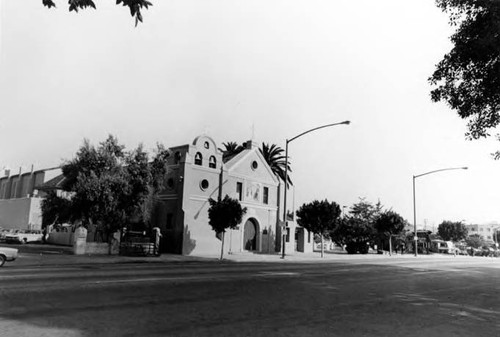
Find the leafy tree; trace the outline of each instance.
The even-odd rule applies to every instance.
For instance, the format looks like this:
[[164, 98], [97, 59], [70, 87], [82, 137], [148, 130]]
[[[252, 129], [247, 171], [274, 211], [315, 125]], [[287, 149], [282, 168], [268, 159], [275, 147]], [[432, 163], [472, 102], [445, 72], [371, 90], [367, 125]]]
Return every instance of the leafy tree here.
[[330, 231], [334, 230], [335, 227], [341, 214], [340, 206], [334, 202], [329, 202], [326, 199], [322, 201], [316, 200], [310, 203], [303, 204], [296, 213], [298, 218], [297, 220], [298, 224], [314, 234], [318, 234], [321, 238], [321, 258], [324, 254], [323, 239], [325, 235], [328, 236]]
[[[115, 0], [117, 5], [123, 4], [122, 5], [129, 8], [132, 17], [135, 17], [136, 27], [138, 23], [143, 21], [141, 9], [145, 8], [147, 9], [153, 4], [146, 0]], [[78, 12], [79, 9], [85, 9], [90, 7], [96, 9], [96, 6], [93, 0], [68, 0], [69, 7], [69, 11], [73, 11]], [[43, 5], [49, 8], [56, 7], [56, 5], [53, 0], [42, 0]]]
[[226, 195], [224, 199], [217, 201], [211, 198], [209, 200], [210, 207], [208, 211], [209, 221], [210, 225], [217, 235], [221, 235], [221, 254], [220, 259], [223, 260], [224, 239], [224, 235], [227, 229], [234, 229], [237, 225], [241, 223], [243, 215], [245, 214], [247, 209], [242, 207], [238, 200], [233, 199]]
[[365, 200], [365, 198], [360, 198], [360, 201], [352, 206], [349, 212], [350, 215], [356, 218], [362, 219], [363, 221], [368, 222], [373, 224], [380, 214], [383, 208], [383, 207], [379, 200], [375, 205]]
[[[468, 131], [467, 136], [470, 140], [489, 136], [488, 130], [499, 125], [500, 117], [500, 0], [436, 0], [437, 6], [450, 16], [450, 25], [458, 27], [451, 37], [454, 46], [437, 65], [433, 74], [429, 79], [430, 83], [435, 86], [431, 93], [432, 101], [444, 101], [464, 119], [468, 119]], [[496, 159], [500, 158], [500, 153], [496, 152]]]
[[467, 229], [463, 223], [461, 222], [443, 221], [438, 227], [438, 233], [441, 238], [446, 241], [450, 241], [449, 240], [457, 242], [467, 237], [467, 233], [468, 233]]
[[376, 219], [377, 219], [382, 211], [383, 207], [379, 201], [374, 205], [361, 197], [359, 202], [353, 205], [349, 211], [349, 215], [345, 216], [335, 230], [331, 234], [332, 238], [337, 244], [346, 245], [346, 249], [349, 254], [353, 254], [358, 252], [363, 253], [368, 253], [368, 245], [372, 245], [377, 233], [374, 227]]
[[48, 191], [47, 194], [41, 203], [42, 219], [42, 225], [45, 229], [45, 227], [51, 224], [61, 224], [71, 222], [73, 221], [71, 210], [71, 202], [68, 198], [59, 197], [55, 191]]
[[336, 229], [331, 234], [332, 239], [339, 245], [346, 245], [346, 249], [349, 254], [354, 254], [358, 252], [364, 254], [368, 253], [368, 247], [373, 241], [376, 235], [376, 232], [373, 227], [373, 224], [356, 217], [349, 216], [342, 219]]
[[392, 253], [392, 236], [400, 234], [403, 230], [406, 224], [406, 222], [402, 216], [395, 212], [388, 210], [389, 211], [382, 212], [376, 219], [374, 223], [374, 228], [381, 236], [389, 238], [389, 252]]
[[[96, 148], [86, 139], [74, 158], [63, 165], [62, 169], [65, 180], [63, 187], [65, 191], [71, 192], [72, 196], [67, 206], [66, 211], [70, 210], [72, 221], [81, 221], [84, 226], [96, 226], [109, 238], [110, 234], [121, 228], [132, 218], [137, 218], [144, 223], [149, 222], [149, 215], [146, 210], [145, 204], [157, 194], [163, 185], [163, 180], [167, 171], [166, 160], [170, 152], [159, 144], [154, 158], [151, 162], [148, 155], [141, 146], [127, 153], [123, 145], [119, 144], [117, 139], [111, 135]], [[58, 196], [46, 200], [45, 210], [54, 209], [56, 204], [61, 202]], [[60, 210], [56, 213], [61, 217], [64, 211]]]
[[484, 246], [485, 243], [482, 237], [478, 234], [473, 234], [465, 238], [465, 241], [468, 247], [469, 246], [475, 248], [479, 248], [483, 246]]
[[262, 142], [262, 146], [259, 149], [264, 158], [274, 174], [283, 181], [285, 182], [285, 168], [288, 167], [287, 169], [288, 173], [286, 178], [286, 185], [288, 189], [291, 184], [293, 186], [289, 173], [291, 172], [290, 162], [289, 164], [288, 158], [285, 157], [284, 150], [278, 146], [274, 144], [270, 145]]

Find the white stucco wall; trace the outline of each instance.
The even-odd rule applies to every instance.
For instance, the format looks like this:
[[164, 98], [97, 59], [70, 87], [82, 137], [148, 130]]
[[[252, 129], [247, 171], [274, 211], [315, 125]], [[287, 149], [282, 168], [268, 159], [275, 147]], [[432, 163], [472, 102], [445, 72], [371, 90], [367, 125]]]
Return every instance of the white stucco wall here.
[[41, 229], [41, 198], [19, 198], [15, 199], [6, 199], [0, 200], [0, 226], [3, 228], [37, 229]]

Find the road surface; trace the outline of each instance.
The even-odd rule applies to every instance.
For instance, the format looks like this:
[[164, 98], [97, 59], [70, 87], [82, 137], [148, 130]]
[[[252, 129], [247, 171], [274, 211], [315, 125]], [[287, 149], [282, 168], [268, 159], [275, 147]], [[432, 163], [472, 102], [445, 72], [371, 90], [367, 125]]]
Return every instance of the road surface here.
[[376, 259], [365, 258], [319, 263], [255, 263], [207, 262], [86, 264], [42, 266], [12, 266], [0, 270], [0, 336], [390, 336], [494, 336], [500, 333], [500, 259], [445, 256], [440, 258], [417, 257]]

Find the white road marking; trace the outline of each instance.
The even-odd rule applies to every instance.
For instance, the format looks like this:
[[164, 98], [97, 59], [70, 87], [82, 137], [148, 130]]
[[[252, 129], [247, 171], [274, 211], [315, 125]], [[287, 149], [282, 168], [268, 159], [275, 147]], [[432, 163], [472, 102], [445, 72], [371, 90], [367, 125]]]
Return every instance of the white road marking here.
[[268, 272], [260, 272], [260, 275], [258, 274], [257, 276], [295, 276], [300, 274], [297, 272], [288, 272], [270, 271]]
[[175, 277], [170, 276], [160, 277], [141, 278], [123, 279], [108, 280], [85, 282], [88, 284], [104, 284], [119, 283], [142, 282], [169, 281], [178, 281], [201, 280], [205, 280], [210, 279], [214, 280], [227, 279], [231, 279], [252, 276], [262, 277], [265, 276], [295, 276], [300, 274], [296, 272], [260, 272], [257, 274], [247, 275], [243, 274], [233, 275], [223, 275], [219, 276], [211, 275], [183, 276]]

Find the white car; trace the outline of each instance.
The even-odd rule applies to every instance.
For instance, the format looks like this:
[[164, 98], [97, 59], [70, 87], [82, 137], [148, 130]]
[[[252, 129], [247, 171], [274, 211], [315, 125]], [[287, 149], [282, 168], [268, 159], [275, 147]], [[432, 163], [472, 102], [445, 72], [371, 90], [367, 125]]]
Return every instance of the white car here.
[[5, 236], [10, 233], [11, 233], [11, 230], [7, 229], [0, 229], [0, 241], [5, 241]]
[[18, 256], [18, 249], [13, 248], [1, 247], [0, 248], [0, 267], [2, 267], [6, 261], [14, 261]]
[[5, 242], [8, 243], [20, 243], [37, 242], [41, 242], [42, 240], [43, 234], [41, 231], [37, 230], [18, 230], [14, 233], [8, 234], [5, 237]]

